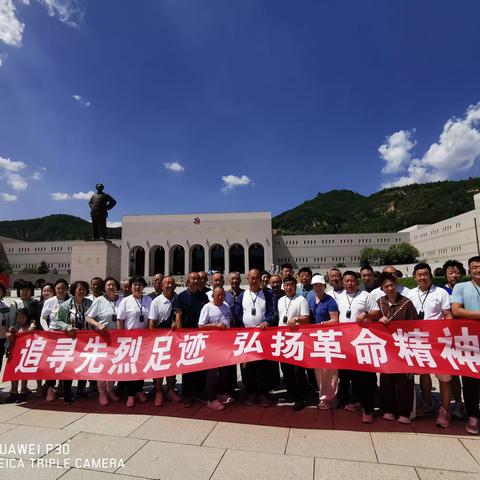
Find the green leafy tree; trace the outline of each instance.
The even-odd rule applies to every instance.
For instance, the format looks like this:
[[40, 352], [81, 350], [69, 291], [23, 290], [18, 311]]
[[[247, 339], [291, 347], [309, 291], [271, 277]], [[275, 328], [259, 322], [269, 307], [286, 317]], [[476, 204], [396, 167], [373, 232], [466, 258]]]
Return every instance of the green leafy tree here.
[[387, 251], [381, 249], [370, 247], [365, 247], [360, 254], [360, 263], [362, 267], [369, 265], [377, 266], [385, 264], [385, 259]]
[[412, 245], [406, 242], [393, 246], [388, 249], [386, 258], [385, 259], [386, 263], [394, 265], [402, 264], [416, 263], [420, 252]]
[[0, 260], [0, 273], [8, 273], [8, 274], [12, 273], [12, 269], [9, 263], [3, 260]]
[[42, 260], [38, 268], [36, 273], [42, 274], [46, 274], [49, 273], [49, 268], [47, 264], [44, 260]]

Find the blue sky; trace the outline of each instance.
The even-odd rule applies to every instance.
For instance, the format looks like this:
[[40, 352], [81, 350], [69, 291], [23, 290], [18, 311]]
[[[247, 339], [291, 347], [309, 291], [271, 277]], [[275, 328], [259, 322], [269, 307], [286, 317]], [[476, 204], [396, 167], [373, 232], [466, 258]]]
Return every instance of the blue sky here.
[[53, 213], [68, 213], [88, 218], [87, 194], [100, 181], [118, 202], [110, 218], [118, 222], [123, 214], [267, 210], [277, 214], [315, 196], [317, 192], [346, 188], [368, 195], [384, 186], [477, 176], [480, 153], [480, 43], [478, 39], [479, 1], [382, 1], [186, 0], [0, 0], [0, 219], [31, 218]]

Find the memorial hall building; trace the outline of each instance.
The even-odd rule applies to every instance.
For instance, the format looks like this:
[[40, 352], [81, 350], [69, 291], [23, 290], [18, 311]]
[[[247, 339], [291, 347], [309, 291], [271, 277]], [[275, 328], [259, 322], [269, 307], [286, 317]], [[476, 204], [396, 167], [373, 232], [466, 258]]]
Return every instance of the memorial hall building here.
[[175, 215], [138, 215], [124, 216], [122, 224], [122, 238], [111, 243], [82, 241], [29, 242], [0, 238], [0, 256], [9, 261], [16, 279], [25, 268], [35, 268], [44, 260], [50, 270], [67, 279], [76, 280], [78, 275], [95, 270], [98, 266], [109, 262], [109, 268], [122, 280], [134, 274], [143, 275], [149, 282], [155, 273], [174, 274], [178, 279], [193, 271], [198, 270], [246, 273], [251, 268], [274, 271], [283, 263], [291, 263], [296, 270], [307, 265], [314, 271], [324, 273], [328, 268], [337, 265], [358, 269], [362, 249], [366, 247], [385, 249], [403, 242], [409, 242], [419, 250], [419, 259], [427, 262], [434, 268], [453, 258], [466, 264], [469, 257], [479, 254], [480, 193], [474, 196], [475, 206], [471, 211], [431, 225], [416, 225], [398, 232], [384, 233], [317, 235], [277, 235], [272, 229], [270, 212], [216, 213], [198, 213]]

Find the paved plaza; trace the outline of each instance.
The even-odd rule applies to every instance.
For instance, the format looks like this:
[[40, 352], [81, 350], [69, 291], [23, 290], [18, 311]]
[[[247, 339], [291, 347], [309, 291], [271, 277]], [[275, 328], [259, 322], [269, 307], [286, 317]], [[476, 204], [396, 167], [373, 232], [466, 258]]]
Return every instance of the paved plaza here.
[[[157, 409], [151, 402], [127, 409], [122, 402], [100, 408], [95, 400], [78, 400], [71, 406], [65, 406], [62, 400], [49, 403], [32, 395], [30, 402], [20, 405], [0, 405], [0, 476], [2, 480], [23, 478], [46, 479], [106, 479], [117, 480], [140, 479], [193, 480], [211, 479], [338, 480], [342, 479], [463, 480], [480, 479], [480, 439], [465, 434], [463, 422], [456, 421], [448, 431], [437, 428], [432, 418], [415, 420], [410, 427], [377, 419], [372, 425], [362, 425], [359, 413], [349, 413], [342, 410], [322, 411], [312, 407], [296, 413], [288, 406], [271, 407], [266, 409], [235, 404], [217, 413], [198, 403], [188, 409], [178, 404], [167, 404]], [[35, 451], [20, 451], [23, 445], [34, 445]], [[8, 391], [8, 385], [0, 384], [3, 393]]]

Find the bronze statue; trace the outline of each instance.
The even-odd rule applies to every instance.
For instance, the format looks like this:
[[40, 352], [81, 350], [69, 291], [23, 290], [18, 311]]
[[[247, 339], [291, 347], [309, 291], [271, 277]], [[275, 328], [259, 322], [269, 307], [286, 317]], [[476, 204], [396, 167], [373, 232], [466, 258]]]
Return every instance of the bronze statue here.
[[108, 210], [110, 210], [116, 205], [116, 201], [109, 195], [103, 192], [104, 187], [101, 183], [96, 185], [97, 192], [89, 199], [89, 204], [91, 211], [91, 215], [93, 231], [93, 239], [97, 240], [100, 239], [107, 240], [107, 233], [106, 222], [108, 215]]

